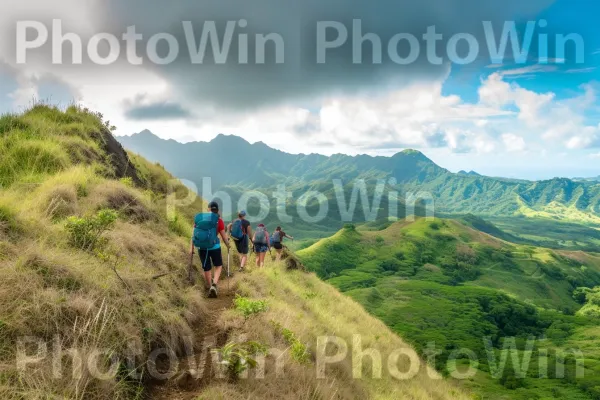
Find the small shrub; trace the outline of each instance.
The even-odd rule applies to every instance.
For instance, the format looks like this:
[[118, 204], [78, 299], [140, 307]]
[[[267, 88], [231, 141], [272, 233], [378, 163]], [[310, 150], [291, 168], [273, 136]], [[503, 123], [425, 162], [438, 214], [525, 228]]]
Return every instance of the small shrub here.
[[69, 235], [71, 243], [75, 246], [84, 250], [91, 251], [97, 248], [101, 240], [102, 234], [112, 228], [117, 219], [117, 213], [112, 210], [100, 210], [96, 215], [89, 217], [69, 217], [65, 227]]
[[234, 301], [234, 305], [235, 309], [239, 311], [243, 314], [246, 319], [255, 314], [266, 311], [268, 308], [267, 302], [263, 300], [259, 300], [253, 301], [245, 297], [237, 295]]
[[133, 179], [130, 177], [124, 177], [119, 180], [122, 184], [123, 184], [128, 187], [133, 187], [134, 185]]
[[265, 354], [267, 350], [266, 346], [254, 341], [242, 343], [229, 342], [221, 348], [217, 350], [221, 358], [220, 363], [226, 367], [232, 380], [236, 380], [244, 372], [248, 369], [256, 367], [257, 363], [255, 357], [260, 354]]
[[580, 304], [585, 304], [586, 302], [587, 294], [592, 292], [592, 290], [588, 288], [584, 287], [580, 287], [576, 289], [573, 292], [572, 296], [575, 301]]

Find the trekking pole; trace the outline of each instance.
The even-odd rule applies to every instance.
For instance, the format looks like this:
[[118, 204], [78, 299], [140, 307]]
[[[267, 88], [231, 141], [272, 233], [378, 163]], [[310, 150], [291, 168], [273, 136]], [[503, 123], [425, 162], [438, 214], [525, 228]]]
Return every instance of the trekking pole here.
[[193, 284], [192, 272], [193, 264], [194, 246], [192, 241], [191, 245], [190, 258], [188, 268], [188, 279], [191, 285], [192, 284]]
[[230, 293], [230, 248], [228, 245], [228, 253], [227, 270], [227, 275], [228, 289], [228, 293]]

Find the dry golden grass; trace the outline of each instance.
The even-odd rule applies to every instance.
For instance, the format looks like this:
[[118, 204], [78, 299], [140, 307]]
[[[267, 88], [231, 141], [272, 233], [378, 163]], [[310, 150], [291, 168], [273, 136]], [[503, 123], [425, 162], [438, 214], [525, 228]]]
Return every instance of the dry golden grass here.
[[150, 201], [138, 192], [122, 183], [117, 181], [107, 181], [92, 188], [88, 197], [90, 201], [90, 208], [97, 210], [105, 208], [113, 209], [119, 211], [124, 217], [133, 222], [144, 222], [158, 219], [155, 211], [151, 208]]

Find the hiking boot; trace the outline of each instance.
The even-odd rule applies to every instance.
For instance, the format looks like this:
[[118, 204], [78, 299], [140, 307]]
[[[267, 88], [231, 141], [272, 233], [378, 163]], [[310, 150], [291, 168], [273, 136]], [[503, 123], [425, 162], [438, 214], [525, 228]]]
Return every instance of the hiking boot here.
[[216, 298], [218, 295], [217, 285], [213, 283], [209, 291], [208, 297], [211, 298]]

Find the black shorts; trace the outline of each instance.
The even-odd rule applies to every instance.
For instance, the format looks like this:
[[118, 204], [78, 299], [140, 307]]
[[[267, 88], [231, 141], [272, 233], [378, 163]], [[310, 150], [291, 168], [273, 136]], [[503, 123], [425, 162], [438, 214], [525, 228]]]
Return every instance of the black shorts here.
[[238, 240], [234, 240], [235, 245], [237, 250], [240, 254], [247, 255], [249, 251], [248, 237], [244, 236], [242, 239]]
[[203, 270], [207, 272], [211, 271], [212, 267], [221, 267], [223, 264], [222, 257], [221, 248], [216, 249], [208, 250], [199, 249], [198, 251]]
[[281, 242], [275, 242], [274, 244], [273, 242], [273, 247], [278, 250], [284, 249], [283, 248], [283, 246]]

